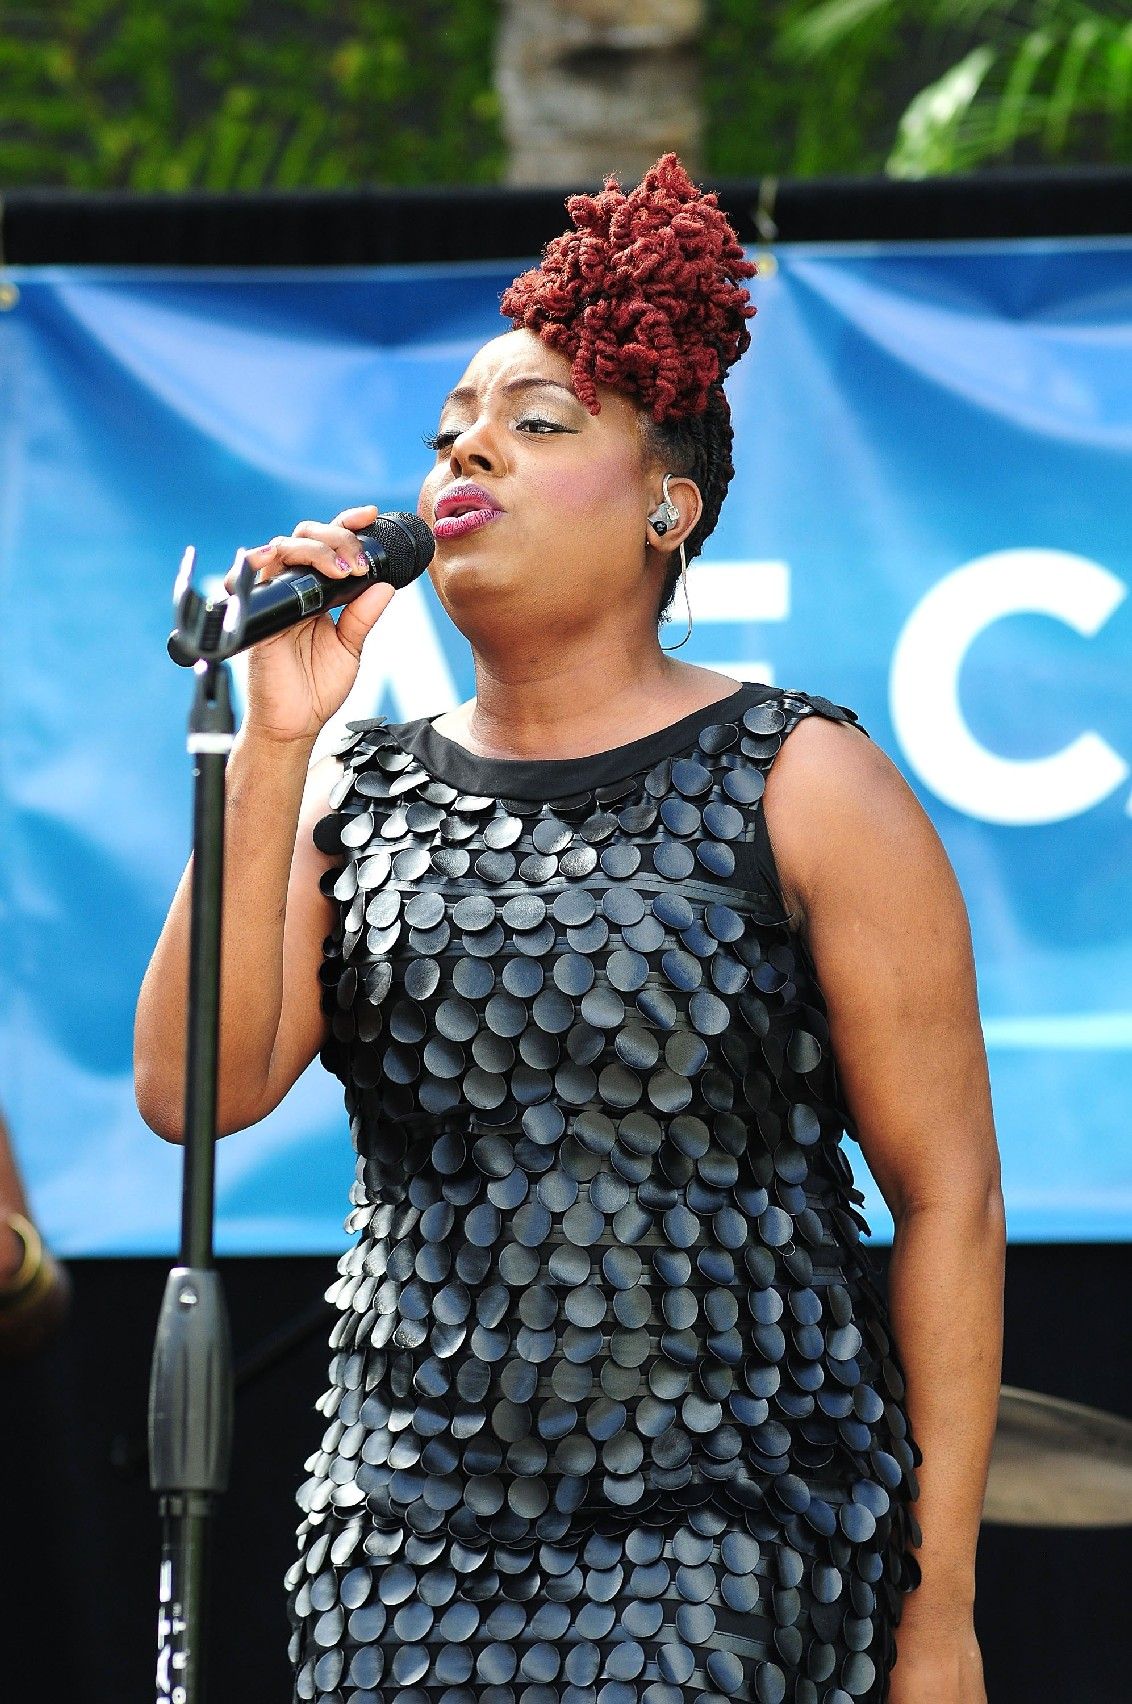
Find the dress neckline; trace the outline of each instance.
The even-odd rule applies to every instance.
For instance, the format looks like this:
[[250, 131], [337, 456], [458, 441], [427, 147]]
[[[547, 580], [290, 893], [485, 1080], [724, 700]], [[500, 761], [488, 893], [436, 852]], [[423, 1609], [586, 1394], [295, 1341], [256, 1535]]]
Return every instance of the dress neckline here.
[[546, 801], [561, 799], [628, 778], [692, 743], [706, 726], [734, 720], [752, 705], [775, 696], [777, 688], [749, 681], [732, 693], [638, 739], [593, 754], [555, 759], [502, 758], [479, 755], [436, 731], [431, 717], [389, 725], [389, 730], [402, 748], [411, 753], [432, 776], [471, 795]]

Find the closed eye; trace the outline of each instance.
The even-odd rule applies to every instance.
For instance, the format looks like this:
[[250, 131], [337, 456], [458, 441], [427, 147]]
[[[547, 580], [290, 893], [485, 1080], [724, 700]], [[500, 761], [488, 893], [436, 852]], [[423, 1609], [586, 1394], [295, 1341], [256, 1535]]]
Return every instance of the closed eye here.
[[[528, 435], [543, 435], [576, 431], [559, 423], [539, 417], [524, 417], [514, 423], [517, 430], [529, 429]], [[423, 443], [436, 453], [449, 449], [459, 435], [459, 431], [448, 429], [432, 434], [423, 435]]]

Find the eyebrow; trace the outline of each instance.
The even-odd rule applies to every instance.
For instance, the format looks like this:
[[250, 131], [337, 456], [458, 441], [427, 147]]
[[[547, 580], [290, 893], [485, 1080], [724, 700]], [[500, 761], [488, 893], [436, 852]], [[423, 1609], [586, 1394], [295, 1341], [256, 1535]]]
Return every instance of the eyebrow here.
[[[554, 380], [532, 376], [513, 379], [504, 385], [503, 389], [508, 395], [535, 388], [553, 388], [563, 391], [572, 401], [577, 402], [578, 398], [570, 387]], [[462, 386], [454, 389], [447, 395], [442, 405], [442, 409], [454, 403], [470, 401], [476, 396], [475, 386]]]

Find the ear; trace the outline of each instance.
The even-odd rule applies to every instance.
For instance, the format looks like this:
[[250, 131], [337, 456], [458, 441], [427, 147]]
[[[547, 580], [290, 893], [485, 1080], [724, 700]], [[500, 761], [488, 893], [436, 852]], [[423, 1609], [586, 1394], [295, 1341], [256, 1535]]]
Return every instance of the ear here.
[[[662, 536], [646, 521], [646, 544], [661, 553], [667, 554], [676, 550], [696, 526], [702, 513], [703, 503], [698, 486], [689, 476], [673, 474], [668, 479], [668, 495], [673, 505], [679, 512], [679, 520], [670, 525]], [[655, 500], [650, 507], [649, 514], [663, 501], [663, 492], [658, 488]]]

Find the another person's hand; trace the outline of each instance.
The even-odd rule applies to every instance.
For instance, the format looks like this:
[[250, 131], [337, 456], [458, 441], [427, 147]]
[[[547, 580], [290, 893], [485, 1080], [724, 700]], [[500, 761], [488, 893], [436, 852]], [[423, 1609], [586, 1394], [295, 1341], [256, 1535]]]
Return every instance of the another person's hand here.
[[[394, 595], [392, 586], [379, 584], [369, 587], [334, 616], [325, 611], [258, 643], [249, 652], [245, 726], [260, 737], [283, 742], [313, 742], [329, 718], [342, 706], [356, 679], [364, 640]], [[329, 523], [303, 521], [289, 537], [279, 537], [247, 553], [259, 581], [269, 580], [285, 570], [306, 565], [329, 577], [342, 578], [368, 569], [356, 533], [376, 520], [379, 511], [372, 504], [343, 510]], [[224, 578], [229, 591], [234, 586], [234, 572]]]
[[69, 1310], [71, 1287], [67, 1269], [55, 1260], [30, 1220], [18, 1211], [0, 1210], [0, 1362], [26, 1357], [45, 1345], [62, 1328]]

